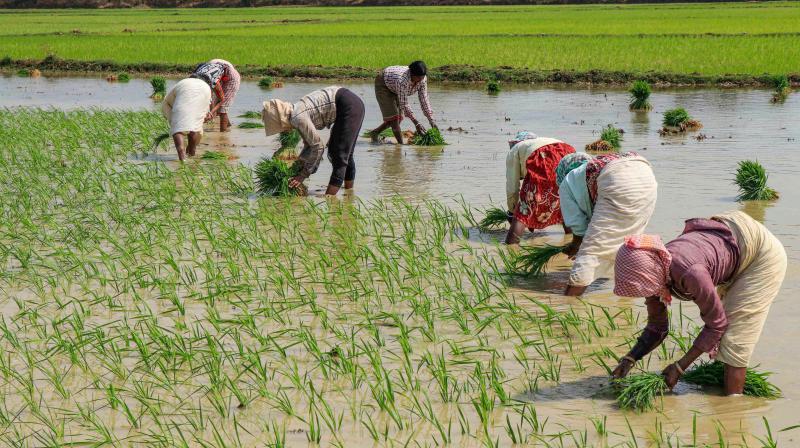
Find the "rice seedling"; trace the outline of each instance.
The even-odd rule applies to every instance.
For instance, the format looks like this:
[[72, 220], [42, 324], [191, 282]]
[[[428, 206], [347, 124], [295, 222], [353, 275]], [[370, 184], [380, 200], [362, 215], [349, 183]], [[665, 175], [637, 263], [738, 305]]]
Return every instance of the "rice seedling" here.
[[[393, 138], [394, 134], [391, 128], [385, 128], [378, 136], [378, 137], [384, 139], [389, 138]], [[371, 133], [372, 132], [368, 130], [361, 134], [363, 138], [370, 138], [372, 137]]]
[[438, 146], [447, 145], [439, 130], [435, 128], [432, 128], [427, 130], [425, 134], [415, 134], [411, 141], [413, 145], [422, 146]]
[[478, 227], [482, 230], [490, 230], [506, 224], [509, 221], [508, 212], [498, 207], [491, 207], [485, 211], [485, 215], [483, 219], [478, 223]]
[[264, 127], [263, 123], [249, 122], [243, 122], [238, 125], [238, 128], [243, 129], [257, 129], [262, 128]]
[[290, 179], [298, 174], [301, 166], [297, 163], [289, 163], [280, 159], [272, 159], [264, 158], [255, 165], [254, 170], [256, 176], [257, 192], [262, 195], [269, 196], [301, 196], [306, 194], [305, 188], [291, 189], [288, 184]]
[[764, 200], [763, 201], [775, 200], [779, 198], [779, 194], [767, 185], [768, 176], [764, 167], [757, 161], [746, 160], [739, 162], [734, 181], [739, 189], [736, 201]]
[[791, 91], [791, 88], [788, 77], [785, 75], [778, 75], [773, 78], [773, 82], [774, 92], [772, 98], [772, 102], [775, 103], [783, 102], [787, 97]]
[[618, 150], [621, 145], [620, 143], [622, 134], [624, 131], [613, 126], [614, 125], [608, 124], [601, 132], [600, 139], [586, 146], [586, 151], [600, 152]]
[[26, 69], [19, 69], [16, 74], [20, 77], [30, 77], [31, 75], [31, 74], [30, 70]]
[[632, 410], [639, 412], [651, 410], [655, 408], [656, 400], [662, 398], [667, 389], [663, 375], [645, 372], [643, 373], [633, 374], [613, 382], [616, 390], [617, 402], [621, 409]]
[[525, 247], [521, 247], [520, 251], [515, 260], [515, 273], [519, 275], [525, 275], [537, 277], [542, 275], [546, 272], [547, 266], [554, 257], [562, 253], [567, 245], [557, 246], [547, 244], [543, 246]]
[[267, 89], [272, 88], [275, 82], [273, 78], [271, 76], [267, 76], [261, 78], [258, 83], [258, 86], [262, 88]]
[[490, 79], [486, 84], [486, 89], [487, 93], [492, 94], [498, 94], [501, 90], [501, 86], [499, 82], [495, 79]]
[[261, 112], [255, 111], [247, 111], [242, 114], [238, 115], [238, 118], [255, 119], [261, 119], [262, 117]]
[[610, 143], [601, 139], [586, 145], [585, 150], [588, 152], [605, 152], [614, 151], [614, 146]]
[[120, 82], [125, 83], [130, 81], [130, 75], [126, 72], [122, 72], [117, 74], [117, 80]]
[[229, 156], [228, 155], [224, 153], [219, 151], [210, 150], [205, 152], [201, 155], [201, 159], [206, 160], [228, 160]]
[[668, 110], [664, 113], [663, 122], [663, 128], [659, 131], [662, 136], [670, 133], [677, 133], [697, 130], [702, 128], [702, 124], [697, 120], [693, 119], [684, 108], [676, 108]]
[[164, 99], [163, 98], [166, 94], [166, 78], [159, 76], [155, 76], [151, 78], [150, 83], [153, 92], [150, 97], [156, 100]]
[[650, 84], [644, 80], [638, 80], [633, 83], [629, 89], [629, 93], [631, 94], [631, 98], [629, 108], [633, 111], [648, 111], [653, 108], [649, 101], [649, 99], [652, 90]]
[[291, 129], [293, 130], [281, 132], [278, 137], [280, 145], [280, 149], [295, 149], [299, 143], [301, 139], [300, 133], [295, 129]]
[[[686, 371], [681, 380], [687, 383], [703, 386], [720, 387], [724, 386], [724, 364], [716, 361], [711, 361], [707, 362], [703, 362]], [[772, 372], [760, 372], [753, 368], [747, 368], [745, 377], [744, 394], [750, 396], [766, 398], [777, 398], [781, 396], [781, 390], [767, 380]]]
[[166, 141], [171, 138], [171, 136], [169, 132], [168, 132], [157, 135], [155, 138], [151, 146], [151, 150], [152, 152], [156, 152], [161, 145]]

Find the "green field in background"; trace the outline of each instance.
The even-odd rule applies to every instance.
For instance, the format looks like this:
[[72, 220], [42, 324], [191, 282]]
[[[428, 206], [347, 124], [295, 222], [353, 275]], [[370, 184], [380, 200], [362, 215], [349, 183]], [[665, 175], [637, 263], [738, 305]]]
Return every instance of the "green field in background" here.
[[511, 66], [542, 70], [651, 71], [711, 75], [798, 72], [800, 55], [800, 3], [778, 2], [774, 3], [455, 7], [246, 8], [242, 9], [0, 10], [0, 55], [17, 59], [40, 58], [52, 53], [61, 58], [91, 61], [106, 60], [122, 63], [149, 63], [188, 64], [214, 57], [226, 58], [234, 63], [263, 66], [290, 65], [351, 66], [374, 68], [423, 58], [432, 66], [467, 64], [489, 67]]

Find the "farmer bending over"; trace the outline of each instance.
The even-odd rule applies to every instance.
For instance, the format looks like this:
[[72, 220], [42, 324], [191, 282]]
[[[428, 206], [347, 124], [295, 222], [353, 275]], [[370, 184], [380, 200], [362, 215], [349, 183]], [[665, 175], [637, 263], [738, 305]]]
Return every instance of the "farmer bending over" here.
[[203, 66], [213, 65], [222, 67], [222, 75], [219, 81], [224, 95], [224, 99], [221, 103], [220, 107], [218, 111], [220, 119], [220, 131], [223, 132], [229, 130], [231, 124], [228, 116], [228, 112], [233, 102], [240, 87], [241, 77], [239, 73], [231, 63], [222, 59], [213, 59], [206, 63], [200, 64], [195, 70], [196, 74]]
[[743, 394], [746, 369], [765, 322], [769, 309], [781, 286], [787, 266], [787, 257], [781, 242], [761, 224], [740, 211], [732, 211], [708, 219], [698, 218], [687, 220], [681, 236], [664, 245], [657, 235], [636, 235], [628, 237], [616, 256], [614, 294], [625, 297], [645, 297], [648, 314], [648, 324], [629, 353], [621, 359], [613, 374], [615, 378], [625, 377], [636, 362], [658, 347], [667, 336], [669, 329], [667, 308], [674, 298], [693, 302], [700, 308], [700, 315], [705, 324], [690, 350], [681, 359], [665, 368], [662, 373], [669, 388], [673, 388], [689, 366], [703, 353], [708, 353], [724, 364], [724, 391], [726, 395]]
[[375, 93], [384, 120], [382, 124], [369, 133], [373, 141], [377, 141], [381, 132], [390, 127], [398, 143], [403, 144], [400, 124], [405, 114], [414, 124], [418, 133], [422, 134], [426, 132], [425, 127], [417, 121], [408, 103], [408, 96], [417, 93], [423, 112], [427, 118], [431, 127], [438, 129], [433, 119], [433, 114], [428, 95], [426, 74], [428, 69], [423, 61], [416, 61], [407, 66], [391, 66], [382, 70], [375, 78]]
[[[216, 99], [214, 107], [209, 112], [206, 121], [212, 120], [217, 113], [220, 112], [220, 131], [226, 131], [230, 123], [227, 116], [227, 108], [226, 104], [229, 105], [233, 98], [227, 99], [228, 92], [233, 86], [232, 81], [228, 72], [228, 68], [225, 64], [218, 62], [222, 60], [211, 60], [213, 61], [198, 65], [189, 77], [199, 79], [207, 83], [214, 92]], [[232, 70], [234, 67], [225, 61], [221, 61], [229, 65]], [[236, 90], [238, 90], [238, 77], [236, 83]], [[233, 95], [236, 95], [234, 90]]]
[[345, 88], [333, 86], [311, 92], [293, 105], [277, 98], [264, 103], [262, 115], [266, 135], [269, 136], [293, 129], [297, 129], [304, 143], [304, 147], [297, 160], [303, 164], [300, 173], [289, 181], [289, 186], [296, 189], [304, 180], [317, 171], [325, 146], [318, 130], [332, 127], [328, 143], [328, 158], [334, 166], [326, 192], [327, 196], [337, 194], [342, 185], [347, 189], [352, 189], [356, 170], [353, 156], [356, 142], [359, 136], [365, 113], [364, 103], [356, 94]]
[[[210, 120], [219, 105], [219, 101], [210, 111], [211, 97], [211, 86], [204, 80], [193, 78], [187, 78], [178, 82], [167, 94], [162, 103], [162, 114], [170, 122], [170, 130], [180, 161], [184, 161], [187, 153], [190, 157], [196, 155], [196, 148], [200, 141], [203, 133], [203, 122]], [[188, 144], [184, 148], [184, 133], [188, 134]], [[221, 89], [218, 93], [224, 99]]]

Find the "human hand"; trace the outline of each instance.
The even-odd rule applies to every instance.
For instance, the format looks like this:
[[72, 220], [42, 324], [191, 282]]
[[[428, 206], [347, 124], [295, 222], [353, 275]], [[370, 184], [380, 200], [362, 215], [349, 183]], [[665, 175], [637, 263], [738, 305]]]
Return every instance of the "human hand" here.
[[575, 241], [573, 241], [567, 245], [563, 250], [562, 252], [566, 255], [571, 259], [574, 259], [580, 247], [580, 244], [576, 244]]
[[296, 175], [298, 176], [293, 177], [289, 180], [288, 185], [291, 188], [296, 188], [300, 186], [306, 178], [301, 175]]
[[435, 122], [431, 121], [429, 122], [432, 129], [434, 129], [439, 130], [438, 126]]
[[213, 112], [207, 112], [206, 116], [204, 121], [207, 122], [212, 120], [214, 116], [212, 113]]
[[416, 127], [417, 133], [421, 134], [425, 134], [427, 131], [424, 126], [420, 123], [416, 123]]
[[682, 375], [683, 374], [679, 368], [676, 363], [672, 363], [665, 368], [662, 372], [663, 377], [664, 375], [665, 382], [669, 390], [673, 389]]
[[506, 215], [508, 223], [511, 224], [514, 217], [514, 213], [511, 211], [507, 211]]
[[613, 370], [611, 375], [613, 379], [618, 379], [625, 378], [636, 363], [629, 357], [625, 357], [620, 360], [618, 366]]

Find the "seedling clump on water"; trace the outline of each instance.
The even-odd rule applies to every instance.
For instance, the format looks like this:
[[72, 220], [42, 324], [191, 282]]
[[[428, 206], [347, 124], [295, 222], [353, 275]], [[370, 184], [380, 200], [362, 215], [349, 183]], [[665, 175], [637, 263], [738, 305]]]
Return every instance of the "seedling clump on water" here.
[[125, 83], [130, 81], [130, 76], [129, 74], [125, 72], [122, 72], [117, 75], [117, 80], [120, 82]]
[[630, 86], [629, 92], [631, 95], [631, 99], [629, 108], [633, 111], [647, 111], [653, 108], [649, 101], [649, 98], [651, 94], [651, 86], [647, 81], [641, 80], [637, 80]]
[[159, 100], [163, 99], [166, 93], [166, 79], [160, 76], [156, 76], [151, 78], [150, 83], [153, 91], [151, 95], [152, 99]]
[[501, 86], [499, 82], [495, 79], [491, 79], [487, 82], [486, 87], [487, 93], [492, 94], [498, 94], [501, 90]]
[[655, 408], [656, 400], [663, 398], [664, 393], [668, 390], [663, 376], [658, 374], [644, 372], [646, 373], [633, 374], [621, 379], [614, 380], [613, 384], [615, 387], [617, 395], [617, 402], [621, 409], [632, 410], [639, 412], [651, 410]]
[[767, 201], [779, 199], [779, 194], [767, 185], [768, 176], [763, 166], [757, 161], [744, 160], [746, 161], [740, 161], [735, 177], [735, 182], [739, 188], [739, 193], [737, 197], [737, 201], [745, 201], [756, 200]]
[[500, 208], [496, 207], [492, 207], [487, 209], [485, 213], [485, 217], [481, 220], [478, 226], [481, 230], [490, 230], [497, 227], [504, 225], [508, 223], [508, 215], [506, 211]]
[[238, 128], [243, 129], [255, 129], [262, 128], [264, 127], [263, 123], [251, 122], [243, 122], [238, 125]]
[[621, 136], [624, 131], [613, 126], [610, 124], [602, 130], [600, 139], [585, 146], [586, 151], [595, 152], [605, 152], [617, 150], [621, 147]]
[[304, 196], [306, 193], [306, 188], [302, 186], [296, 189], [290, 188], [288, 184], [290, 179], [299, 173], [301, 165], [299, 162], [288, 162], [284, 160], [275, 158], [265, 158], [256, 164], [254, 169], [256, 177], [257, 192], [262, 195], [269, 196]]
[[438, 146], [447, 145], [439, 130], [435, 128], [432, 128], [427, 130], [424, 134], [415, 134], [412, 140], [412, 145], [423, 146]]
[[773, 80], [774, 92], [772, 98], [772, 103], [779, 103], [785, 101], [785, 100], [791, 91], [791, 88], [788, 77], [785, 75], [777, 75]]
[[562, 253], [567, 245], [557, 246], [547, 244], [543, 246], [525, 247], [520, 248], [520, 252], [516, 258], [515, 265], [516, 273], [520, 275], [539, 276], [543, 275], [546, 271], [547, 266], [554, 257]]
[[254, 119], [259, 119], [263, 118], [261, 112], [253, 111], [246, 111], [246, 112], [240, 115], [238, 115], [239, 118]]
[[[701, 363], [687, 371], [682, 377], [681, 380], [687, 383], [704, 386], [721, 387], [724, 385], [724, 364], [716, 361]], [[771, 372], [759, 372], [752, 368], [747, 368], [746, 372], [744, 390], [744, 395], [766, 398], [777, 398], [781, 396], [781, 392], [779, 388], [768, 381]]]
[[663, 122], [663, 127], [659, 132], [662, 136], [672, 133], [682, 133], [688, 131], [694, 131], [702, 128], [702, 124], [697, 120], [693, 119], [684, 108], [676, 108], [667, 111], [664, 113]]
[[201, 159], [206, 160], [228, 160], [231, 158], [226, 154], [219, 151], [210, 150], [202, 153]]

